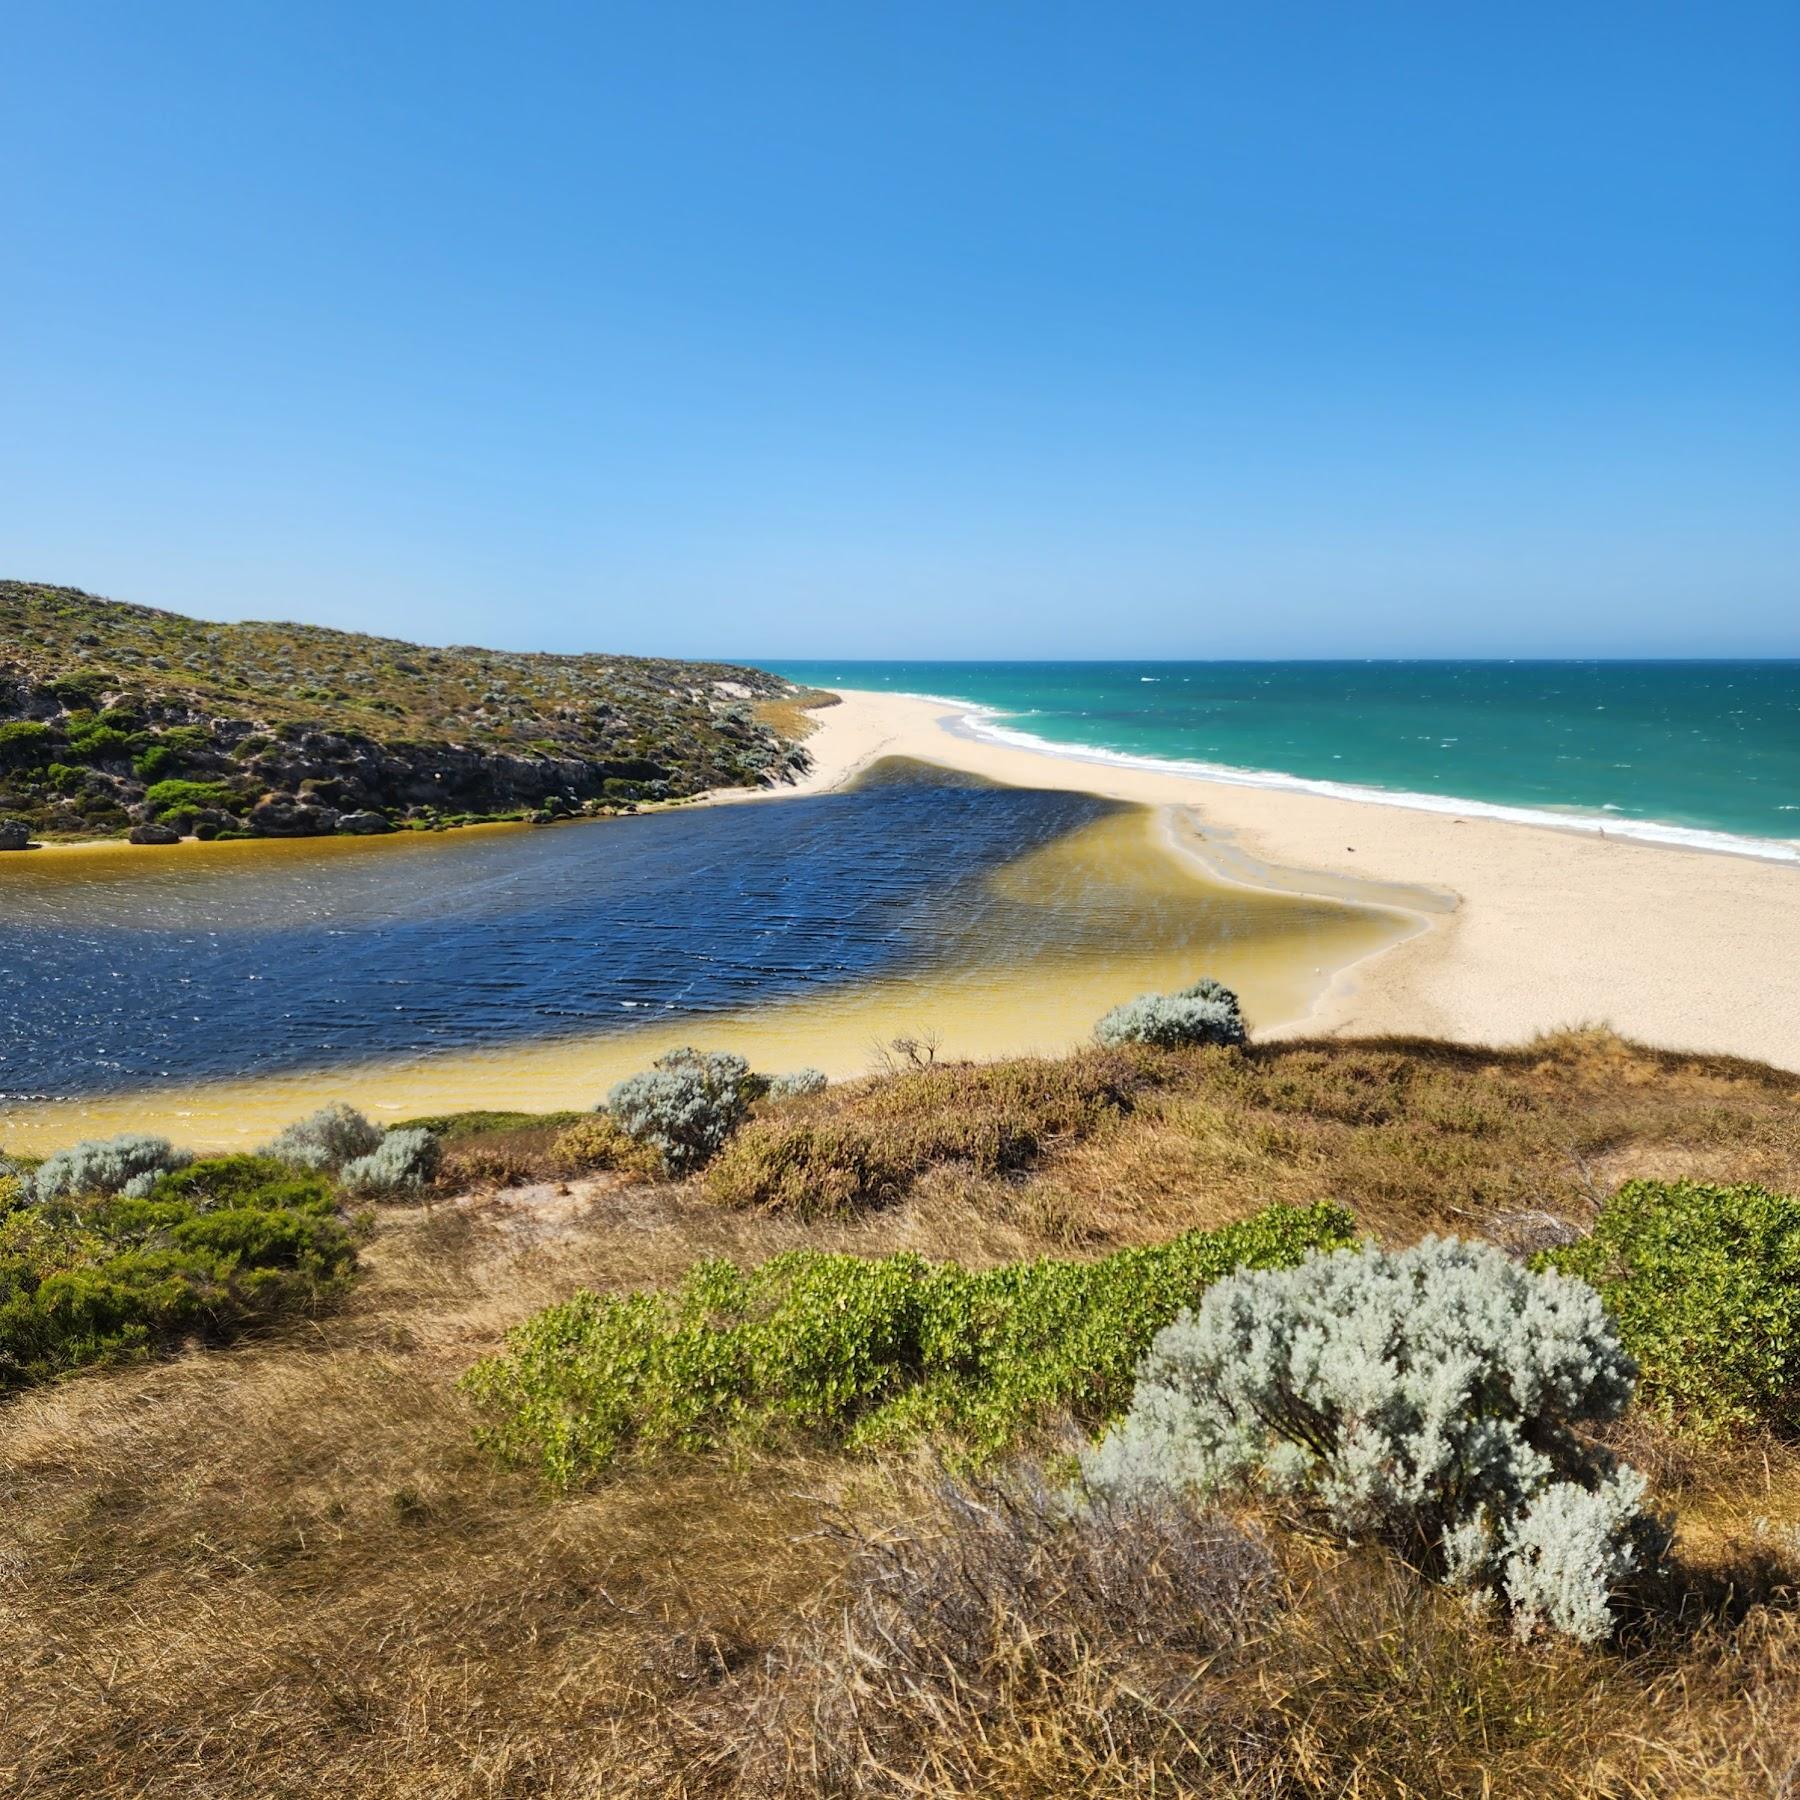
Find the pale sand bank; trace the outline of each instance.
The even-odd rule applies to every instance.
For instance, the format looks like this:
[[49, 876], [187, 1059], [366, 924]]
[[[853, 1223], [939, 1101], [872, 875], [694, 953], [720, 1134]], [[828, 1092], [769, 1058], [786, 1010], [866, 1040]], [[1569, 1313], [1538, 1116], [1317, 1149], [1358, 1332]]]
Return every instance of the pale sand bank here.
[[1600, 1022], [1652, 1045], [1735, 1054], [1800, 1070], [1800, 870], [1790, 865], [1522, 824], [1224, 783], [1185, 773], [1123, 766], [985, 741], [956, 728], [971, 710], [913, 697], [841, 689], [841, 704], [819, 711], [806, 790], [829, 789], [880, 756], [907, 756], [1018, 785], [1079, 790], [1155, 806], [1191, 808], [1205, 832], [1263, 863], [1306, 874], [1448, 892], [1457, 905], [1431, 916], [1431, 927], [1344, 974], [1314, 1013], [1290, 1029], [1368, 1033], [1412, 1033], [1505, 1044], [1568, 1025]]

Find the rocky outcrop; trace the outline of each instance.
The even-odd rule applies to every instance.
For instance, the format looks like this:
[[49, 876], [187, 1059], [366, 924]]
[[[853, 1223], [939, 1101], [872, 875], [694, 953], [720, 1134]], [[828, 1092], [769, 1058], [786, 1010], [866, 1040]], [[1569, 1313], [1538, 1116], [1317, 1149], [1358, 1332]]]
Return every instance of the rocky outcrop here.
[[0, 818], [0, 851], [20, 851], [28, 849], [31, 844], [31, 830], [27, 822], [14, 818]]
[[337, 822], [337, 830], [340, 834], [359, 835], [377, 835], [391, 832], [394, 828], [391, 823], [382, 813], [369, 810], [342, 813]]
[[132, 845], [163, 846], [178, 844], [181, 840], [180, 834], [170, 827], [159, 823], [142, 823], [133, 827], [128, 834], [128, 840]]
[[275, 793], [266, 796], [251, 808], [247, 819], [252, 831], [260, 835], [285, 838], [330, 835], [337, 829], [339, 814], [335, 809], [315, 804], [290, 794]]

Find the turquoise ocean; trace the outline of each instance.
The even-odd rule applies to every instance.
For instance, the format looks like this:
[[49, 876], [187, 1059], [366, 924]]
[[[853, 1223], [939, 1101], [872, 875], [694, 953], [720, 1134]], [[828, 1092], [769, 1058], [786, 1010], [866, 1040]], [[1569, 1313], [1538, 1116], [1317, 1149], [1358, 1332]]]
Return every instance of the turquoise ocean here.
[[1595, 661], [1004, 662], [783, 662], [767, 665], [798, 682], [926, 695], [967, 704], [967, 729], [997, 740], [1117, 762], [1175, 768], [1236, 782], [1293, 788], [1431, 809], [1493, 814], [1800, 862], [1800, 661]]

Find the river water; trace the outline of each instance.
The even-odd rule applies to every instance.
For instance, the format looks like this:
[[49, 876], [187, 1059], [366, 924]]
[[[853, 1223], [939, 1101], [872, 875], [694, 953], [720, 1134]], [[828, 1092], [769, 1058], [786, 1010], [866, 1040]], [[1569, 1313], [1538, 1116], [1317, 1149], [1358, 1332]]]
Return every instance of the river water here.
[[1254, 1018], [1300, 1013], [1332, 973], [1410, 928], [1393, 910], [1221, 883], [1169, 850], [1165, 819], [1091, 796], [996, 787], [911, 763], [887, 762], [849, 791], [538, 829], [502, 827], [404, 838], [32, 852], [0, 860], [0, 1140], [26, 1148], [127, 1124], [182, 1130], [195, 1142], [234, 1142], [330, 1094], [396, 1113], [470, 1105], [592, 1106], [607, 1083], [674, 1041], [742, 1047], [767, 1068], [814, 1063], [839, 1076], [860, 1070], [896, 1035], [937, 1037], [945, 1055], [1065, 1047], [1110, 1003], [1210, 971], [1238, 985]]

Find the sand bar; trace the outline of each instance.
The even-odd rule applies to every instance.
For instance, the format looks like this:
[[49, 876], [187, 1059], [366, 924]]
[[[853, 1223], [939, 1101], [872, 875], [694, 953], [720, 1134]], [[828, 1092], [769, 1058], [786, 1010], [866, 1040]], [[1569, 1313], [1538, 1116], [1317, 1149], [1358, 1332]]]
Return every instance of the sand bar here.
[[1294, 874], [1395, 884], [1454, 896], [1455, 907], [1430, 914], [1430, 928], [1350, 971], [1295, 1030], [1418, 1034], [1505, 1044], [1565, 1026], [1603, 1023], [1652, 1045], [1734, 1054], [1800, 1070], [1800, 868], [1787, 864], [1514, 822], [1226, 783], [1179, 771], [1126, 766], [987, 741], [969, 732], [970, 708], [908, 696], [840, 689], [841, 704], [819, 711], [808, 789], [833, 787], [878, 756], [903, 755], [1021, 785], [1077, 789], [1144, 804], [1190, 809], [1205, 833], [1233, 851]]

